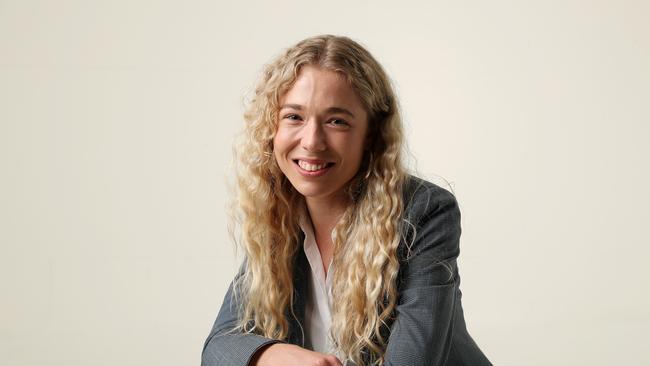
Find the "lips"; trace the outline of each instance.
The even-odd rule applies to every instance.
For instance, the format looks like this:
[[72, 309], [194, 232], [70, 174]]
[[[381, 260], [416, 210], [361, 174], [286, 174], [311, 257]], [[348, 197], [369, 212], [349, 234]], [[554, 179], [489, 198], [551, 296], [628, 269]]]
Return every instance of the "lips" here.
[[317, 173], [326, 171], [329, 168], [335, 163], [322, 160], [306, 159], [295, 159], [293, 160], [298, 166], [302, 171], [310, 173]]

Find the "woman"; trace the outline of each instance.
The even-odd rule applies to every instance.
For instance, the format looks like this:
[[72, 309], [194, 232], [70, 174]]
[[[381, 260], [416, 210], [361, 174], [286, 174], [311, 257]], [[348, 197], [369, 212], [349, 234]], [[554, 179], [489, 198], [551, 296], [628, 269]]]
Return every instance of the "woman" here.
[[238, 180], [237, 215], [245, 261], [230, 287], [203, 351], [203, 366], [226, 365], [279, 366], [330, 365], [490, 365], [466, 330], [460, 299], [459, 280], [456, 259], [459, 253], [460, 213], [454, 196], [440, 187], [406, 174], [402, 164], [403, 132], [396, 98], [385, 72], [367, 50], [349, 38], [326, 35], [304, 39], [268, 65], [245, 114], [246, 125], [243, 142], [238, 148]]

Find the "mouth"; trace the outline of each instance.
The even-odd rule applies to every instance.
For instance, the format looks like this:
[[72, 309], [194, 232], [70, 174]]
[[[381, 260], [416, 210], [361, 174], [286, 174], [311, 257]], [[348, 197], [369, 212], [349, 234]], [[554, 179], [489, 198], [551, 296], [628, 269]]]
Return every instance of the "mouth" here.
[[298, 167], [301, 171], [307, 173], [311, 175], [316, 174], [323, 173], [333, 166], [335, 163], [331, 162], [319, 161], [307, 161], [299, 159], [294, 159], [293, 161]]

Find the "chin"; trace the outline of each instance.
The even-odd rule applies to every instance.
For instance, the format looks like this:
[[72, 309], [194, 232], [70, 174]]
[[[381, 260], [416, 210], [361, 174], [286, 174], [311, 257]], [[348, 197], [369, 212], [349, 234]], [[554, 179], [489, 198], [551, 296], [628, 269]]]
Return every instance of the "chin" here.
[[301, 187], [294, 187], [302, 196], [311, 198], [315, 198], [323, 196], [327, 196], [330, 192], [318, 189]]
[[292, 185], [297, 192], [302, 195], [306, 197], [314, 197], [325, 196], [331, 193], [331, 190], [328, 189], [320, 184], [314, 184], [310, 182], [303, 182], [297, 181], [299, 182], [291, 182]]

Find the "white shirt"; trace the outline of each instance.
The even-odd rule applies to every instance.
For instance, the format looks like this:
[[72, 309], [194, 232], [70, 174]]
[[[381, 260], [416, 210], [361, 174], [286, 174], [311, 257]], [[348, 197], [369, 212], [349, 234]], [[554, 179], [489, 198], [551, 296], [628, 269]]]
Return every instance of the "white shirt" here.
[[329, 334], [331, 323], [331, 309], [332, 297], [331, 292], [332, 282], [331, 273], [332, 265], [331, 261], [328, 267], [327, 275], [325, 274], [319, 249], [316, 242], [313, 227], [308, 214], [304, 213], [301, 217], [300, 222], [300, 226], [305, 236], [303, 248], [311, 268], [309, 290], [305, 311], [306, 339], [306, 346], [317, 352], [337, 355], [334, 349], [332, 340]]

